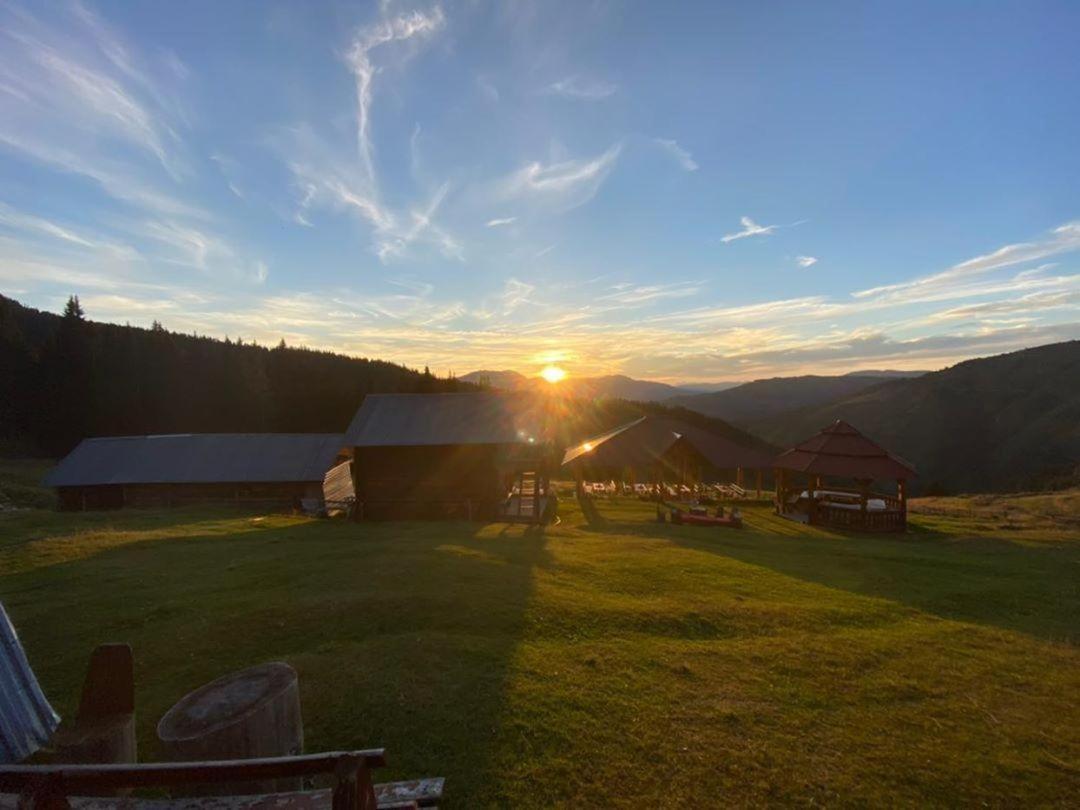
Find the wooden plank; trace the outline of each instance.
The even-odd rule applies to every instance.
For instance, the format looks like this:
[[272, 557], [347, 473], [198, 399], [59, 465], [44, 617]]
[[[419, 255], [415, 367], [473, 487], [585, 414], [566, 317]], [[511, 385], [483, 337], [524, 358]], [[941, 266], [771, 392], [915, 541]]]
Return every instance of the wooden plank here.
[[[74, 796], [69, 798], [71, 810], [332, 810], [333, 790], [326, 788], [306, 791], [232, 796], [189, 796], [174, 798], [140, 798], [129, 796]], [[445, 780], [441, 777], [377, 784], [373, 785], [373, 794], [379, 810], [402, 807], [435, 807], [442, 798]], [[20, 795], [12, 793], [0, 794], [0, 810], [20, 810]]]
[[367, 769], [385, 766], [385, 749], [368, 749], [351, 752], [333, 752], [285, 757], [204, 762], [124, 764], [118, 765], [20, 765], [0, 766], [0, 792], [21, 792], [32, 786], [50, 781], [60, 784], [67, 795], [126, 787], [158, 787], [224, 781], [240, 781], [312, 776], [317, 774], [334, 773], [342, 760], [354, 759]]

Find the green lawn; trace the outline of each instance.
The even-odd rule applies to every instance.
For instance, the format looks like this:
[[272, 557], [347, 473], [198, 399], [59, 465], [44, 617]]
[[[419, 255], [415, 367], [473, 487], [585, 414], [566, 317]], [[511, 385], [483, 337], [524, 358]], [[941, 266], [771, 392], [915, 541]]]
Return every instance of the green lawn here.
[[859, 537], [813, 530], [779, 520], [763, 507], [749, 508], [745, 531], [658, 525], [648, 503], [603, 500], [589, 517], [564, 500], [561, 524], [543, 530], [461, 523], [356, 524], [202, 509], [63, 515], [38, 510], [0, 515], [0, 591], [50, 697], [64, 713], [74, 708], [88, 652], [101, 640], [130, 640], [137, 654], [139, 746], [144, 760], [156, 757], [154, 727], [165, 710], [185, 692], [223, 673], [269, 659], [285, 659], [300, 671], [307, 751], [384, 745], [391, 764], [382, 777], [445, 775], [448, 806], [656, 805], [1069, 805], [1080, 792], [1080, 529], [1043, 508], [1029, 521], [964, 509], [953, 499], [917, 515], [905, 536]]

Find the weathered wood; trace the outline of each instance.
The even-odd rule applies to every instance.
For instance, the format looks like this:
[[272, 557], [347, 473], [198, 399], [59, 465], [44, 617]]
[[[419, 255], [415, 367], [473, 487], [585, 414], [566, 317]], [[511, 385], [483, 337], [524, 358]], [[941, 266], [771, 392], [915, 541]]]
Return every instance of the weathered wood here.
[[[382, 749], [258, 760], [186, 763], [152, 763], [139, 765], [65, 766], [0, 766], [0, 810], [44, 810], [49, 807], [68, 807], [78, 810], [256, 810], [366, 810], [370, 808], [435, 807], [442, 796], [445, 782], [441, 777], [371, 785], [371, 769], [386, 764]], [[181, 786], [207, 782], [229, 782], [307, 777], [330, 772], [336, 777], [334, 788], [293, 792], [238, 795], [218, 795], [195, 798], [138, 798], [130, 796], [102, 796], [72, 795], [82, 792], [105, 792], [128, 788], [156, 788]]]
[[29, 787], [49, 781], [62, 784], [68, 796], [100, 788], [120, 788], [163, 787], [215, 782], [296, 778], [335, 773], [341, 759], [348, 756], [358, 761], [362, 767], [370, 769], [384, 766], [386, 762], [384, 748], [344, 752], [330, 752], [307, 755], [239, 760], [89, 765], [22, 765], [0, 766], [0, 792], [21, 792]]
[[137, 759], [137, 743], [134, 713], [94, 717], [84, 720], [81, 716], [75, 724], [62, 723], [50, 743], [53, 756], [60, 761], [86, 763], [134, 763]]
[[[299, 755], [303, 748], [303, 728], [296, 671], [287, 664], [276, 662], [257, 666], [222, 677], [187, 695], [169, 710], [159, 723], [157, 731], [167, 758], [178, 761], [237, 759]], [[263, 786], [255, 792], [280, 791], [297, 787], [295, 783]], [[235, 786], [225, 786], [230, 792], [238, 792]]]

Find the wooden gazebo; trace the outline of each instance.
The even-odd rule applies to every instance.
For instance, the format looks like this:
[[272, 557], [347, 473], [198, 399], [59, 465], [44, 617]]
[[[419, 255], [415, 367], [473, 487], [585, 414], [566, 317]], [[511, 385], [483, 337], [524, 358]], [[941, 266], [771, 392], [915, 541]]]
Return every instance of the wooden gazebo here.
[[[816, 435], [782, 454], [774, 461], [776, 489], [775, 507], [778, 515], [809, 524], [873, 531], [903, 531], [906, 527], [907, 502], [906, 482], [917, 474], [913, 466], [873, 442], [848, 423], [838, 420]], [[896, 481], [896, 494], [871, 491], [874, 481]]]

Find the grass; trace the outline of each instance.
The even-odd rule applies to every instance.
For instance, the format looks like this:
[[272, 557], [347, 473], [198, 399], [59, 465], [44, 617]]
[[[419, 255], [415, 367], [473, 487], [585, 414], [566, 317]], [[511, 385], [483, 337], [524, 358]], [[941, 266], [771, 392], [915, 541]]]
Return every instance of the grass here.
[[1015, 527], [958, 503], [927, 503], [905, 536], [858, 537], [811, 529], [776, 519], [766, 507], [748, 507], [743, 532], [656, 524], [649, 504], [613, 499], [586, 514], [564, 501], [561, 524], [542, 530], [463, 523], [354, 524], [203, 509], [62, 515], [40, 510], [0, 515], [0, 596], [14, 619], [45, 689], [64, 714], [74, 709], [88, 653], [101, 640], [129, 640], [136, 650], [140, 757], [156, 758], [155, 723], [178, 697], [220, 674], [266, 660], [285, 659], [300, 671], [307, 751], [384, 744], [392, 766], [381, 777], [445, 775], [448, 806], [869, 804], [880, 805], [1069, 805], [1080, 791], [1080, 530], [1043, 508], [1038, 518]]
[[0, 458], [0, 512], [13, 509], [34, 508], [51, 508], [57, 503], [53, 490], [41, 487], [41, 481], [48, 469], [55, 465], [55, 461], [48, 459], [12, 459]]

